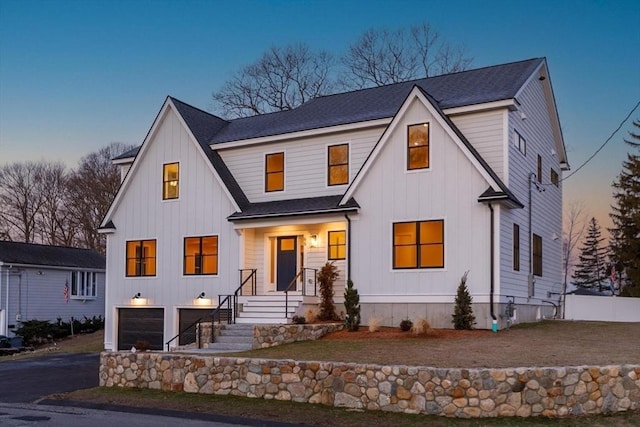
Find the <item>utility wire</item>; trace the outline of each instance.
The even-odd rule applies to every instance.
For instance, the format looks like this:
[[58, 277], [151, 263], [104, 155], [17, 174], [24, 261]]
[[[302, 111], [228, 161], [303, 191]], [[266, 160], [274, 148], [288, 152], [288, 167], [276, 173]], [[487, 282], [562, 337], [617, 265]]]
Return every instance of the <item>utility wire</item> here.
[[610, 141], [617, 133], [627, 121], [638, 107], [640, 106], [640, 100], [631, 110], [621, 123], [597, 150], [582, 164], [575, 170], [567, 176], [562, 178], [561, 181], [565, 181], [566, 180], [574, 175], [594, 158]]

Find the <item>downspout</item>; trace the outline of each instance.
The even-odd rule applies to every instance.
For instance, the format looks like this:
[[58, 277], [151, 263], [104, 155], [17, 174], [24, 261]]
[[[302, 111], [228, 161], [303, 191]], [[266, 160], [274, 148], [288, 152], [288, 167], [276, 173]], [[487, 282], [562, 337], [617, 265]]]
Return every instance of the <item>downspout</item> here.
[[489, 201], [488, 206], [490, 210], [490, 313], [492, 320], [492, 331], [497, 333], [498, 329], [498, 325], [497, 318], [494, 311], [494, 210], [492, 205]]
[[529, 174], [528, 185], [528, 196], [529, 200], [528, 213], [528, 239], [529, 261], [528, 288], [527, 292], [528, 298], [532, 297], [533, 284], [532, 261], [533, 254], [532, 239], [532, 183], [534, 178], [536, 178], [536, 174], [532, 172]]
[[347, 280], [351, 279], [350, 271], [351, 273], [351, 242], [350, 244], [351, 238], [351, 221], [347, 214], [345, 214], [345, 220], [346, 218], [348, 224], [347, 231]]

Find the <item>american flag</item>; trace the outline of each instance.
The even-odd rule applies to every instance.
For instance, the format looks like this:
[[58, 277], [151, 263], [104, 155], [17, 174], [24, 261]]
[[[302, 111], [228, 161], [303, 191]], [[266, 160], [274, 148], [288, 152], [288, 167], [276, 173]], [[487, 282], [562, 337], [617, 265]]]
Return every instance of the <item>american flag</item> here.
[[68, 279], [65, 283], [64, 290], [63, 288], [63, 293], [66, 303], [69, 303], [69, 294]]

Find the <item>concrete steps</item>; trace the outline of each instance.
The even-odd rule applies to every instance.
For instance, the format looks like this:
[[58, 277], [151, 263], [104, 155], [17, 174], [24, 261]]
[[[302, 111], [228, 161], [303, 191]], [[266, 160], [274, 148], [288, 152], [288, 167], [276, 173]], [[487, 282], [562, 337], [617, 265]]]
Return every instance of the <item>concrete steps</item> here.
[[253, 324], [223, 324], [221, 327], [219, 336], [215, 337], [215, 342], [207, 344], [206, 351], [217, 352], [231, 352], [244, 351], [252, 349], [253, 341]]
[[287, 308], [285, 313], [286, 297], [282, 294], [274, 294], [272, 295], [250, 296], [244, 296], [239, 298], [239, 302], [242, 306], [242, 310], [237, 315], [236, 320], [236, 324], [286, 324], [296, 311], [303, 299], [302, 295], [289, 295]]

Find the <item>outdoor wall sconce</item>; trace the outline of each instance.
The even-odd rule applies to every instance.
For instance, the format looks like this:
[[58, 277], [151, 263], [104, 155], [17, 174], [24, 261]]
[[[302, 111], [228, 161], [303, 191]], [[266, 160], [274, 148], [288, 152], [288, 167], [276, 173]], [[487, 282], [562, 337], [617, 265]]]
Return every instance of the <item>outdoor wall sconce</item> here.
[[316, 234], [312, 234], [310, 237], [310, 247], [315, 248], [319, 247], [318, 246], [318, 237]]
[[141, 293], [139, 292], [137, 293], [131, 298], [135, 300], [136, 299], [140, 299], [141, 295]]
[[205, 292], [201, 292], [198, 296], [197, 299], [204, 299], [205, 295]]

